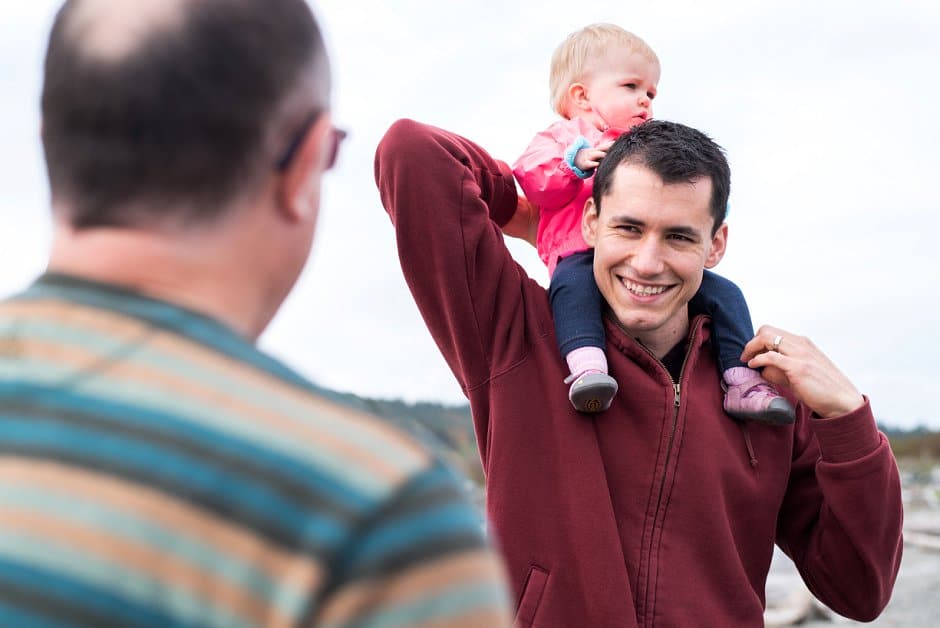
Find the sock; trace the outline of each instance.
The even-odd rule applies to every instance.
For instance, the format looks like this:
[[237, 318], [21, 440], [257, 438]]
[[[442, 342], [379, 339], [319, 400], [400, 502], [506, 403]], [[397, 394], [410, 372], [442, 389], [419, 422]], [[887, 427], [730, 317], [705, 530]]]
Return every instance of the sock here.
[[568, 353], [565, 357], [567, 363], [571, 374], [577, 376], [587, 372], [595, 371], [608, 374], [608, 366], [605, 354], [603, 350], [597, 347], [588, 346], [576, 349]]
[[724, 371], [722, 377], [726, 384], [730, 386], [742, 384], [754, 380], [761, 379], [760, 372], [745, 366], [739, 366], [730, 368]]
[[758, 370], [747, 367], [733, 367], [724, 371], [722, 376], [725, 383], [729, 386], [741, 385], [744, 384], [765, 386], [762, 390], [775, 396], [779, 396], [779, 393], [774, 385], [765, 379]]

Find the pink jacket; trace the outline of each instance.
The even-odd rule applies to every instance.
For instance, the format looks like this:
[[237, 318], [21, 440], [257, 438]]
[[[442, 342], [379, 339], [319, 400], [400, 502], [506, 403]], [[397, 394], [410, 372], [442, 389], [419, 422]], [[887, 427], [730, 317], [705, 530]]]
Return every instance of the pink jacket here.
[[537, 236], [538, 254], [552, 275], [559, 258], [589, 248], [584, 241], [581, 231], [581, 218], [584, 205], [592, 193], [592, 178], [581, 178], [573, 171], [566, 160], [566, 151], [582, 136], [593, 147], [605, 139], [615, 139], [623, 133], [622, 129], [610, 129], [603, 133], [591, 124], [579, 118], [559, 120], [535, 136], [526, 150], [514, 164], [513, 172], [527, 199], [541, 208]]

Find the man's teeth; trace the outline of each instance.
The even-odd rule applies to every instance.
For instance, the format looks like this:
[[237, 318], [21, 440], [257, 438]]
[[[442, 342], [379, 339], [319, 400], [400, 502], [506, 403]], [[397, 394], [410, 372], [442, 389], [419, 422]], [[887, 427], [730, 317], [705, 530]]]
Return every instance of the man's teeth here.
[[628, 281], [625, 280], [623, 283], [628, 290], [640, 296], [647, 296], [659, 294], [665, 291], [666, 287], [662, 286], [652, 287], [654, 286], [645, 286]]

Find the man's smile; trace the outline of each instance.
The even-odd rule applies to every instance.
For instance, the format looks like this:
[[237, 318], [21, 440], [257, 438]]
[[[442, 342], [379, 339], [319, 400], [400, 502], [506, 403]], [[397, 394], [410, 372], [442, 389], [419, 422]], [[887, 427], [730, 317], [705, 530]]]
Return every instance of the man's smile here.
[[670, 288], [672, 286], [664, 285], [653, 285], [637, 283], [626, 278], [621, 278], [622, 285], [632, 294], [639, 297], [646, 297], [655, 296], [661, 294]]

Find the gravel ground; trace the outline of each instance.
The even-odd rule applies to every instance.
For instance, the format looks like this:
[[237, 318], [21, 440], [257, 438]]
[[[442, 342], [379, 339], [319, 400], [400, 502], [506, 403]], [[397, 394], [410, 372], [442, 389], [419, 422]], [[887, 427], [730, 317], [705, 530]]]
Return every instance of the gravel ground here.
[[[797, 625], [810, 628], [832, 628], [836, 626], [873, 626], [881, 628], [940, 628], [940, 550], [927, 548], [906, 542], [901, 566], [891, 602], [879, 618], [869, 623], [861, 623], [845, 619], [819, 607], [817, 602], [813, 601], [813, 608], [809, 618], [800, 623], [782, 623], [774, 624], [768, 621], [768, 626]], [[786, 615], [785, 610], [798, 608], [809, 600], [803, 593], [805, 589], [794, 567], [784, 555], [775, 556], [768, 584], [767, 595], [770, 618], [776, 612], [779, 616]], [[908, 513], [907, 519], [914, 529], [940, 529], [940, 512], [935, 511], [928, 513]]]
[[836, 619], [816, 618], [799, 625], [814, 628], [821, 628], [837, 626], [874, 626], [884, 628], [927, 628], [940, 626], [940, 552], [906, 545], [902, 563], [892, 600], [879, 618], [870, 623], [855, 622], [840, 617]]

